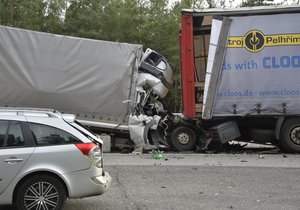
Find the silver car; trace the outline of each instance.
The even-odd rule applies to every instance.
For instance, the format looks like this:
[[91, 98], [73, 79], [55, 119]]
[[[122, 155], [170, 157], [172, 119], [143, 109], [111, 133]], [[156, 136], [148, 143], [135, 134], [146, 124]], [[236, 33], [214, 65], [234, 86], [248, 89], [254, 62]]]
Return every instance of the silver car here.
[[64, 203], [67, 198], [76, 198], [99, 195], [107, 191], [110, 185], [111, 179], [110, 175], [103, 170], [102, 149], [102, 140], [98, 137], [75, 121], [75, 115], [62, 114], [54, 110], [38, 109], [4, 108], [0, 108], [0, 205], [8, 205], [12, 204], [18, 209], [61, 209]]

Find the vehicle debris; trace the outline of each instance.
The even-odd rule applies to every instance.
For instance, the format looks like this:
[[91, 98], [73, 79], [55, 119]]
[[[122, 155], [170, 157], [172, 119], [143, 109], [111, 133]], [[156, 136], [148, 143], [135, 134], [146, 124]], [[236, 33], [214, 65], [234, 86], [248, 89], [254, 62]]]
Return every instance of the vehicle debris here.
[[151, 153], [152, 158], [156, 160], [165, 160], [165, 158], [163, 154], [162, 155], [161, 151], [157, 150], [159, 151], [155, 150], [152, 150]]

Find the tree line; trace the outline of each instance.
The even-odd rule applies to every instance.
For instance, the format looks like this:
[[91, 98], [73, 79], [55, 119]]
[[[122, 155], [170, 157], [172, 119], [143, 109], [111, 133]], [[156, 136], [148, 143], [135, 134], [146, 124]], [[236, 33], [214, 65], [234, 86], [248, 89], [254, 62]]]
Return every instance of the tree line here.
[[[0, 24], [8, 26], [16, 27], [38, 31], [80, 37], [103, 40], [140, 44], [147, 48], [151, 48], [163, 54], [168, 60], [174, 72], [174, 87], [168, 97], [168, 101], [173, 111], [180, 111], [180, 99], [181, 95], [180, 80], [179, 36], [181, 11], [184, 8], [223, 7], [230, 6], [234, 0], [187, 0], [175, 1], [171, 3], [167, 0], [0, 0]], [[254, 6], [267, 4], [271, 3], [261, 0], [248, 0], [242, 1], [241, 6]]]

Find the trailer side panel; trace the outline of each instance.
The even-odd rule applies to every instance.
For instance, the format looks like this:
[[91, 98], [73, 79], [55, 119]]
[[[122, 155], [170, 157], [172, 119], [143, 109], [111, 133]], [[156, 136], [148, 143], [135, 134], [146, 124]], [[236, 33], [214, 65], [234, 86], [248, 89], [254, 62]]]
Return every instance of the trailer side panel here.
[[57, 109], [63, 112], [73, 113], [81, 118], [118, 123], [122, 123], [127, 121], [134, 101], [135, 75], [138, 70], [138, 63], [141, 57], [142, 51], [142, 46], [138, 45], [103, 41], [71, 37], [0, 26], [0, 69], [1, 73], [0, 82], [0, 89], [4, 91], [0, 95], [0, 106], [18, 106], [48, 108], [52, 108]]

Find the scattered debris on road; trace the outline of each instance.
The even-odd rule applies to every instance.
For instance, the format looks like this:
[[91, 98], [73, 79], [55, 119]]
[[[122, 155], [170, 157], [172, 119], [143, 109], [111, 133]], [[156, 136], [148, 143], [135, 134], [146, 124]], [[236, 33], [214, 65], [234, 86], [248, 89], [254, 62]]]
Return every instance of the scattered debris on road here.
[[151, 153], [152, 158], [156, 160], [166, 160], [164, 156], [161, 151], [157, 150], [152, 150]]

